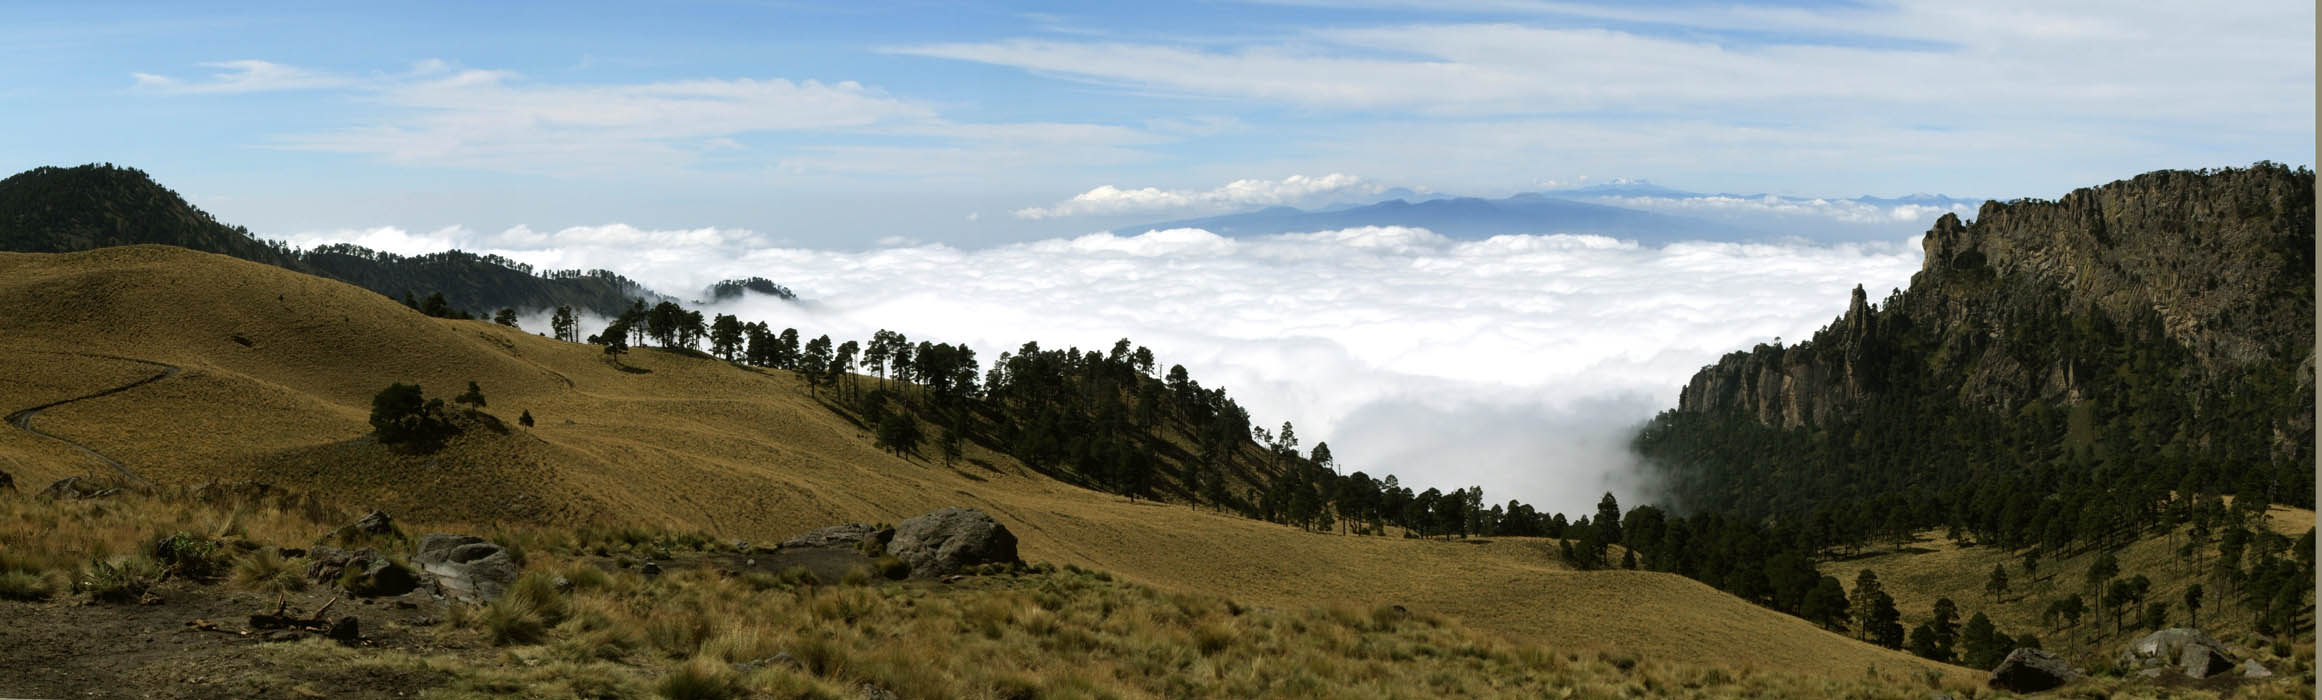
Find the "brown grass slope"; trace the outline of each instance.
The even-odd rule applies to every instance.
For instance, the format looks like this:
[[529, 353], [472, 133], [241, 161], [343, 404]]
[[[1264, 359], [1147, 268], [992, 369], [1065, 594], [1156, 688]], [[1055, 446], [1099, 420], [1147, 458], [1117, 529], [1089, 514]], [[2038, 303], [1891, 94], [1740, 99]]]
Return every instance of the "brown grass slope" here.
[[[1105, 569], [1163, 589], [1215, 594], [1275, 607], [1400, 604], [1553, 650], [1610, 651], [1858, 679], [1871, 667], [1893, 673], [1933, 665], [1842, 637], [1675, 576], [1635, 572], [1573, 572], [1553, 563], [1549, 543], [1513, 539], [1457, 543], [1319, 534], [1175, 505], [1128, 501], [1041, 477], [1005, 456], [973, 445], [958, 466], [888, 455], [863, 430], [821, 405], [795, 377], [674, 353], [638, 349], [617, 369], [593, 346], [564, 343], [489, 324], [430, 319], [355, 287], [235, 259], [154, 245], [65, 254], [0, 254], [0, 351], [12, 360], [11, 377], [41, 377], [40, 383], [0, 385], [0, 406], [10, 410], [136, 377], [140, 366], [78, 352], [131, 357], [182, 366], [181, 375], [130, 391], [56, 407], [41, 415], [41, 429], [89, 445], [163, 485], [249, 477], [332, 496], [349, 507], [380, 506], [413, 521], [441, 524], [523, 519], [553, 524], [640, 524], [710, 530], [725, 538], [768, 541], [832, 522], [897, 520], [950, 504], [984, 508], [1019, 534], [1026, 558]], [[435, 397], [454, 394], [478, 381], [502, 421], [529, 409], [539, 427], [471, 433], [431, 456], [396, 455], [367, 444], [369, 398], [391, 381], [417, 381]], [[85, 456], [14, 431], [0, 441], [0, 455], [26, 484], [103, 468]], [[1968, 683], [1966, 670], [1943, 669]]]

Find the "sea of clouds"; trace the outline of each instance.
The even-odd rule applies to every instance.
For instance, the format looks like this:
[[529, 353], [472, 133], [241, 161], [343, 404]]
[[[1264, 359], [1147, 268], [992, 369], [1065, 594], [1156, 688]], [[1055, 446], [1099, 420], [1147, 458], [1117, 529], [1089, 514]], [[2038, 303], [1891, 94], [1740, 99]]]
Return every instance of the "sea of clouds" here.
[[[1515, 498], [1546, 509], [1583, 513], [1607, 490], [1632, 504], [1655, 496], [1627, 445], [1636, 425], [1674, 405], [1679, 387], [1699, 368], [1722, 354], [1779, 338], [1792, 343], [1835, 319], [1858, 283], [1876, 299], [1905, 284], [1922, 259], [1917, 239], [1837, 245], [1698, 242], [1653, 247], [1592, 235], [1525, 235], [1464, 242], [1413, 228], [1381, 227], [1234, 239], [1188, 228], [1123, 235], [1104, 233], [967, 250], [934, 243], [848, 251], [783, 247], [754, 232], [729, 229], [653, 231], [615, 225], [540, 232], [520, 227], [492, 235], [454, 229], [418, 234], [387, 228], [294, 236], [293, 244], [347, 241], [400, 253], [455, 248], [499, 254], [546, 268], [610, 268], [669, 294], [690, 298], [716, 279], [763, 275], [799, 292], [799, 303], [756, 297], [709, 308], [813, 335], [863, 339], [884, 327], [920, 340], [968, 343], [985, 363], [1031, 339], [1045, 348], [1107, 349], [1121, 337], [1152, 348], [1163, 366], [1182, 364], [1207, 386], [1223, 386], [1269, 429], [1290, 420], [1307, 446], [1326, 440], [1346, 468], [1396, 476], [1415, 488], [1481, 486], [1493, 503]], [[536, 314], [525, 327], [544, 330]]]

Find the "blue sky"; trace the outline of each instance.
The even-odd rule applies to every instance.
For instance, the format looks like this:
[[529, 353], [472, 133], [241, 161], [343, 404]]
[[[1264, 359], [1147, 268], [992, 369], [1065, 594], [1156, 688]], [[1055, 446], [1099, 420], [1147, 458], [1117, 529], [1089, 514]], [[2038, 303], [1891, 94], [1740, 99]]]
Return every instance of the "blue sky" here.
[[[1991, 197], [2046, 196], [2155, 168], [2312, 161], [2312, 4], [2293, 1], [2222, 6], [1971, 2], [1605, 5], [1513, 0], [1316, 2], [1092, 3], [425, 3], [329, 7], [313, 4], [53, 3], [0, 8], [0, 149], [10, 169], [105, 160], [145, 168], [223, 218], [270, 236], [373, 227], [549, 230], [620, 222], [648, 229], [745, 228], [792, 245], [861, 248], [887, 238], [986, 246], [1269, 203], [1315, 204], [1390, 187], [1494, 195], [1628, 176], [1698, 191], [1840, 196], [1932, 192]], [[1127, 194], [1061, 215], [1030, 218], [1104, 185]], [[1358, 185], [1325, 191], [1284, 185], [1286, 178], [1339, 175]]]

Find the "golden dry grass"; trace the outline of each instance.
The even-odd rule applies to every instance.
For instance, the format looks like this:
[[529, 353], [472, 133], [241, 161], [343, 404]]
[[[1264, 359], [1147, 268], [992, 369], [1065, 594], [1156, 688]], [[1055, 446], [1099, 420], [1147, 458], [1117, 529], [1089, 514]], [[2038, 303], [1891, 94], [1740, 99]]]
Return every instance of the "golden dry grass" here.
[[[1103, 569], [1168, 592], [1203, 593], [1279, 609], [1400, 604], [1424, 615], [1441, 615], [1503, 639], [1556, 651], [1702, 660], [1736, 669], [1782, 669], [1834, 678], [1859, 678], [1868, 669], [1931, 669], [1967, 683], [1976, 675], [1836, 636], [1677, 576], [1637, 572], [1572, 572], [1555, 563], [1547, 543], [1504, 538], [1485, 544], [1324, 535], [1173, 505], [1130, 501], [1053, 481], [976, 444], [958, 466], [893, 457], [875, 448], [866, 432], [821, 406], [794, 376], [648, 349], [628, 354], [629, 373], [609, 365], [594, 346], [564, 343], [488, 324], [426, 318], [361, 289], [225, 257], [145, 245], [64, 255], [0, 254], [1, 345], [25, 376], [70, 377], [98, 389], [122, 377], [120, 362], [55, 352], [110, 353], [182, 366], [185, 374], [133, 391], [52, 409], [40, 418], [43, 429], [89, 444], [158, 482], [182, 484], [217, 478], [256, 478], [336, 497], [347, 509], [378, 505], [409, 521], [446, 525], [520, 519], [559, 525], [636, 523], [764, 542], [835, 522], [899, 520], [951, 504], [983, 508], [1017, 532], [1026, 558]], [[402, 459], [359, 450], [371, 395], [392, 381], [417, 381], [434, 396], [451, 395], [473, 379], [514, 432], [466, 439], [433, 456]], [[30, 480], [96, 469], [86, 457], [17, 435], [0, 442], [0, 455]], [[55, 379], [48, 389], [0, 389], [0, 407], [21, 407], [76, 387]], [[522, 409], [540, 421], [535, 429], [512, 428]]]

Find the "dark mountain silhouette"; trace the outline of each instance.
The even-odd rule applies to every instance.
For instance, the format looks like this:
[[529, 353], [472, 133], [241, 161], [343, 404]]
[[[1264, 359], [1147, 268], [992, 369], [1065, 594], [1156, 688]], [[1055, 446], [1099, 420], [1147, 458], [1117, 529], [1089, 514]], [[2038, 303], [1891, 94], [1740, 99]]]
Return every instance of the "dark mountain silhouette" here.
[[528, 265], [495, 256], [453, 251], [405, 257], [349, 245], [334, 245], [303, 251], [256, 237], [243, 227], [225, 225], [137, 169], [94, 164], [67, 168], [40, 167], [0, 180], [0, 250], [27, 252], [67, 252], [134, 244], [164, 244], [231, 256], [344, 281], [393, 298], [423, 297], [440, 292], [453, 308], [484, 316], [499, 308], [534, 310], [566, 305], [612, 316], [627, 308], [632, 298], [660, 296], [617, 274], [602, 270], [535, 271]]

